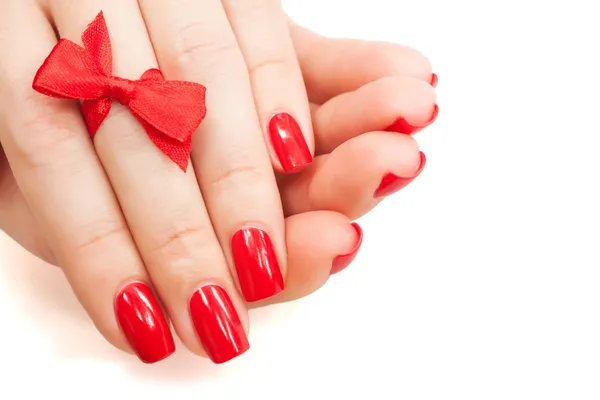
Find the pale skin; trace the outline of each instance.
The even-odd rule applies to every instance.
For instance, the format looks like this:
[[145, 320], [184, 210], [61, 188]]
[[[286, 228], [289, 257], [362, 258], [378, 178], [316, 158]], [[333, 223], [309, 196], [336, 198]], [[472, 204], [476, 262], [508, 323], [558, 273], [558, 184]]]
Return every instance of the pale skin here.
[[[276, 0], [83, 0], [4, 0], [0, 6], [0, 54], [6, 55], [0, 62], [0, 140], [3, 152], [0, 162], [0, 227], [33, 254], [62, 268], [78, 298], [103, 336], [118, 349], [133, 351], [114, 318], [113, 299], [123, 283], [134, 279], [151, 283], [184, 346], [202, 357], [206, 353], [189, 319], [187, 302], [194, 289], [203, 282], [217, 282], [228, 291], [246, 331], [249, 326], [247, 308], [305, 297], [328, 280], [334, 259], [354, 249], [358, 235], [350, 223], [384, 200], [373, 196], [386, 173], [410, 178], [419, 167], [419, 146], [412, 136], [383, 131], [400, 117], [416, 127], [429, 122], [436, 99], [430, 62], [418, 52], [399, 45], [323, 38], [289, 22]], [[183, 173], [159, 152], [142, 132], [135, 119], [115, 105], [92, 143], [74, 102], [47, 98], [33, 92], [30, 85], [36, 71], [55, 44], [57, 35], [79, 42], [81, 33], [102, 9], [112, 38], [115, 75], [136, 80], [146, 69], [159, 67], [166, 78], [201, 82], [212, 94], [207, 101], [208, 115], [196, 133], [191, 159], [193, 166]], [[276, 296], [248, 304], [240, 293], [229, 242], [234, 231], [247, 224], [259, 225], [271, 234], [286, 288]], [[282, 110], [295, 115], [314, 160], [291, 174], [285, 172], [267, 134], [269, 117]]]

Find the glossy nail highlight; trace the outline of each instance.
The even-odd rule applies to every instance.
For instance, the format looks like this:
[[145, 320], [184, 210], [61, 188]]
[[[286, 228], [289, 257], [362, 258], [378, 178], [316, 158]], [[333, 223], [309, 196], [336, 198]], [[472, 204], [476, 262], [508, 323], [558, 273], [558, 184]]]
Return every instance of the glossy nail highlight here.
[[355, 258], [361, 246], [363, 238], [363, 232], [361, 227], [356, 223], [352, 223], [351, 225], [355, 230], [357, 234], [357, 237], [355, 245], [349, 253], [342, 255], [337, 256], [333, 261], [331, 270], [329, 275], [332, 275], [340, 272], [350, 265]]
[[232, 302], [224, 288], [211, 284], [202, 287], [195, 292], [190, 299], [189, 310], [194, 327], [207, 354], [213, 362], [219, 364], [230, 360], [242, 354], [250, 348], [248, 340], [243, 326]]
[[433, 110], [432, 115], [430, 119], [426, 124], [419, 126], [414, 126], [409, 124], [404, 118], [400, 118], [397, 120], [389, 127], [386, 130], [390, 132], [395, 132], [405, 134], [413, 134], [418, 132], [424, 129], [433, 123], [437, 118], [439, 112], [439, 108], [437, 104], [435, 104]]
[[425, 166], [426, 162], [426, 157], [424, 153], [420, 151], [420, 164], [417, 170], [412, 177], [399, 177], [395, 175], [390, 173], [384, 176], [379, 186], [374, 195], [375, 198], [379, 198], [383, 197], [388, 196], [400, 190], [405, 187], [409, 184], [421, 173]]
[[131, 346], [142, 362], [147, 363], [153, 363], [163, 360], [175, 351], [175, 346], [170, 328], [152, 291], [146, 284], [136, 282], [125, 286], [117, 296], [115, 302], [115, 311], [119, 325]]
[[242, 293], [246, 301], [253, 302], [271, 297], [281, 292], [284, 288], [284, 283], [275, 251], [274, 247], [268, 234], [259, 228], [249, 227], [238, 230], [232, 237], [231, 244], [233, 257]]
[[293, 172], [303, 167], [312, 162], [312, 155], [300, 127], [295, 119], [289, 113], [278, 113], [272, 117], [268, 125], [269, 135], [273, 148], [277, 156], [284, 171], [288, 173]]

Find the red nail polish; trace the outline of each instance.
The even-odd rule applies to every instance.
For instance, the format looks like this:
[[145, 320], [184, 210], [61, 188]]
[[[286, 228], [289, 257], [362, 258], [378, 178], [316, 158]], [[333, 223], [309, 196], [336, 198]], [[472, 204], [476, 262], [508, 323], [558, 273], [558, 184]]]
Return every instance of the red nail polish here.
[[379, 198], [381, 197], [388, 196], [400, 190], [405, 187], [409, 184], [421, 173], [425, 166], [426, 162], [426, 157], [424, 153], [420, 151], [420, 163], [419, 167], [415, 173], [412, 177], [399, 177], [395, 175], [390, 173], [384, 176], [379, 186], [374, 195], [375, 198]]
[[273, 245], [270, 238], [267, 233], [259, 229], [250, 227], [241, 229], [234, 234], [231, 242], [233, 257], [242, 293], [246, 301], [253, 302], [271, 297], [281, 292], [284, 288], [284, 283], [283, 279]]
[[171, 355], [176, 350], [170, 328], [152, 291], [146, 284], [136, 282], [128, 285], [120, 291], [115, 301], [115, 311], [119, 325], [131, 346], [143, 363], [154, 363], [162, 360]]
[[437, 87], [438, 82], [438, 78], [437, 74], [433, 73], [431, 78], [430, 85], [435, 88], [436, 87]]
[[352, 227], [356, 230], [357, 236], [356, 243], [352, 251], [344, 255], [337, 256], [333, 261], [332, 268], [329, 275], [332, 275], [340, 272], [348, 266], [349, 266], [356, 256], [361, 246], [363, 238], [363, 232], [361, 227], [356, 223], [351, 223]]
[[193, 294], [190, 300], [190, 314], [196, 331], [207, 354], [213, 362], [219, 364], [230, 360], [244, 353], [250, 346], [244, 328], [227, 292], [222, 287], [215, 285], [207, 285], [202, 287]]
[[413, 126], [409, 124], [404, 118], [400, 118], [394, 122], [391, 126], [386, 129], [386, 131], [399, 133], [406, 134], [413, 134], [418, 132], [422, 130], [432, 124], [437, 118], [439, 112], [439, 108], [437, 104], [435, 104], [433, 110], [432, 115], [429, 121], [425, 124], [421, 126]]
[[301, 130], [296, 120], [290, 114], [284, 113], [280, 113], [273, 116], [269, 123], [269, 135], [274, 150], [285, 172], [292, 172], [312, 162], [312, 156]]

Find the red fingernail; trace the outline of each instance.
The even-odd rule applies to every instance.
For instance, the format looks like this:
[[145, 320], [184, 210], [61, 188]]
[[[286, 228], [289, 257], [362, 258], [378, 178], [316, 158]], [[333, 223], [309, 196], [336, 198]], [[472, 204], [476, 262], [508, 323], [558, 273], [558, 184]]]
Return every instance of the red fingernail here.
[[299, 169], [312, 162], [312, 156], [300, 127], [297, 122], [290, 114], [284, 113], [280, 113], [273, 116], [269, 123], [269, 132], [271, 143], [284, 171], [289, 173]]
[[432, 115], [429, 121], [425, 124], [421, 126], [414, 126], [409, 124], [404, 118], [400, 118], [394, 122], [391, 126], [386, 129], [386, 131], [395, 132], [405, 134], [413, 134], [418, 132], [422, 130], [432, 124], [437, 118], [439, 112], [439, 108], [437, 104], [435, 104], [433, 110]]
[[250, 346], [244, 328], [227, 292], [222, 287], [210, 284], [202, 287], [191, 296], [190, 303], [190, 314], [196, 331], [207, 354], [213, 362], [219, 364], [230, 360], [244, 353]]
[[388, 196], [400, 190], [405, 187], [409, 184], [421, 173], [425, 166], [426, 162], [426, 157], [424, 153], [420, 151], [420, 163], [419, 167], [415, 173], [412, 177], [399, 177], [395, 175], [390, 173], [384, 176], [379, 186], [374, 195], [375, 198], [379, 198], [381, 197]]
[[142, 283], [136, 282], [128, 285], [119, 293], [115, 301], [115, 311], [119, 325], [131, 346], [143, 363], [153, 363], [163, 360], [175, 351], [175, 346], [170, 328], [152, 291], [148, 286]]
[[433, 73], [431, 78], [430, 85], [435, 88], [436, 87], [437, 87], [438, 82], [438, 78], [437, 74]]
[[361, 227], [356, 223], [351, 223], [352, 227], [356, 230], [357, 236], [356, 243], [352, 251], [344, 255], [337, 256], [333, 261], [332, 268], [329, 275], [332, 275], [340, 272], [350, 265], [356, 256], [361, 246], [363, 238], [363, 232]]
[[236, 232], [233, 236], [231, 242], [233, 257], [242, 293], [246, 301], [251, 302], [268, 298], [275, 295], [284, 289], [284, 283], [277, 258], [270, 238], [266, 232], [256, 228], [244, 228]]

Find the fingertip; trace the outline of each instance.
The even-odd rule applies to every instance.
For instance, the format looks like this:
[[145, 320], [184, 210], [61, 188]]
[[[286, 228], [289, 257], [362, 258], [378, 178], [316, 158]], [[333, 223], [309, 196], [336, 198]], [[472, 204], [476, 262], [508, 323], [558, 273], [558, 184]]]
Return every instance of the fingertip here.
[[332, 275], [340, 272], [349, 266], [355, 258], [359, 251], [362, 244], [363, 238], [363, 231], [359, 224], [354, 221], [350, 226], [355, 229], [355, 234], [354, 243], [351, 248], [347, 253], [342, 254], [335, 257], [332, 263], [332, 268], [329, 275]]
[[438, 75], [434, 73], [433, 72], [431, 77], [430, 84], [433, 88], [436, 88], [438, 84]]
[[284, 112], [279, 112], [272, 116], [268, 123], [268, 136], [277, 161], [274, 166], [278, 170], [287, 174], [292, 174], [301, 171], [313, 161], [313, 153], [310, 148], [304, 132], [297, 120], [290, 113]]
[[[253, 307], [271, 303], [289, 301], [303, 297], [322, 287], [328, 279], [334, 266], [341, 270], [350, 263], [356, 254], [357, 238], [360, 227], [353, 225], [347, 217], [339, 213], [331, 211], [311, 211], [286, 218], [286, 235], [288, 254], [288, 265], [286, 287], [283, 293], [270, 301], [251, 305]], [[339, 257], [337, 262], [333, 261]]]

